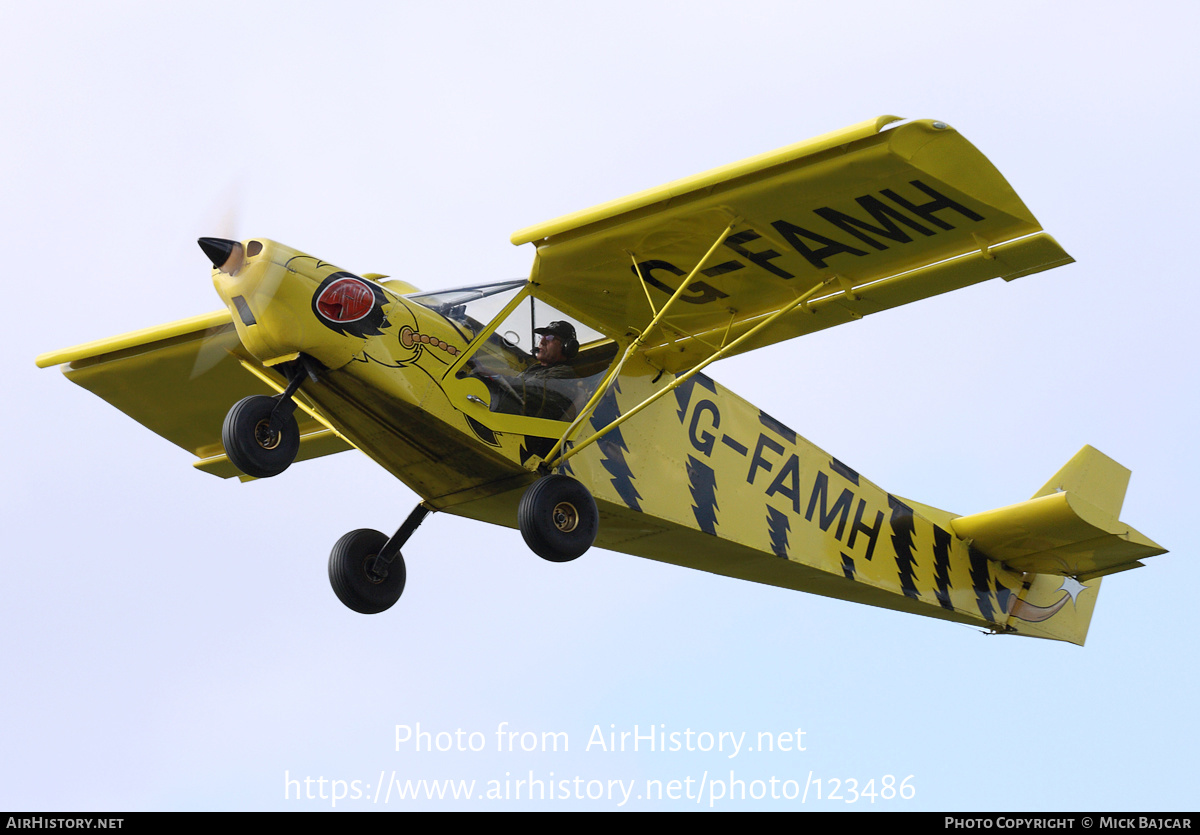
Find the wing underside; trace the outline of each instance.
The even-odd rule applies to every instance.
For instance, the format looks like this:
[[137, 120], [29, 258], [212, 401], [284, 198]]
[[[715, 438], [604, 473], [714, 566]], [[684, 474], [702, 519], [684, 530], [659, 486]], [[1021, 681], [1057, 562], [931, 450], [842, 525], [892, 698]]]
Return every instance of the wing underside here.
[[[225, 414], [236, 401], [254, 394], [276, 395], [286, 382], [280, 375], [265, 368], [242, 347], [227, 310], [40, 356], [36, 362], [43, 367], [62, 364], [65, 375], [161, 436], [196, 456], [195, 467], [223, 478], [244, 477], [226, 457], [220, 436]], [[302, 440], [297, 461], [354, 448], [332, 429], [315, 408], [298, 396], [297, 418]]]
[[1073, 261], [1040, 225], [993, 165], [957, 132], [938, 122], [920, 121], [882, 130], [894, 117], [882, 118], [518, 232], [513, 243], [535, 242], [539, 250], [532, 275], [541, 292], [581, 320], [615, 338], [645, 327], [681, 285], [685, 285], [656, 332], [647, 334], [645, 352], [654, 364], [674, 372], [685, 370], [805, 295], [808, 300], [727, 352], [733, 354], [857, 319], [869, 314], [997, 277], [1009, 280]]

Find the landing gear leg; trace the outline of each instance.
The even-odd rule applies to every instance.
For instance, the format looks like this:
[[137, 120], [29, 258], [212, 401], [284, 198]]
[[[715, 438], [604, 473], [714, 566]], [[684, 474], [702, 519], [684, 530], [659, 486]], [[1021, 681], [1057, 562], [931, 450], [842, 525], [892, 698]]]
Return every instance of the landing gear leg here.
[[294, 461], [299, 448], [299, 428], [294, 416], [295, 404], [293, 397], [306, 376], [316, 378], [303, 355], [285, 391], [276, 397], [257, 395], [245, 398], [234, 405], [227, 414], [222, 429], [222, 441], [229, 460], [245, 474], [258, 478], [272, 477], [281, 473]]
[[364, 614], [375, 614], [386, 610], [396, 603], [403, 591], [406, 579], [406, 570], [401, 548], [431, 510], [423, 505], [418, 505], [390, 539], [376, 530], [362, 529], [345, 534], [334, 546], [329, 561], [329, 575], [331, 586], [341, 602], [354, 611]]

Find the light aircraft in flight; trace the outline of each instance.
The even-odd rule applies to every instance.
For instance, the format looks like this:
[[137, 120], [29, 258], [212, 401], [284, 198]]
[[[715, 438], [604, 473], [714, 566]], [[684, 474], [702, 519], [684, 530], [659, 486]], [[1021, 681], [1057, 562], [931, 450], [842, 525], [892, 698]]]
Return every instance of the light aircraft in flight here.
[[201, 238], [222, 311], [39, 356], [38, 366], [63, 365], [66, 376], [196, 456], [196, 468], [221, 477], [271, 478], [296, 461], [357, 448], [414, 490], [422, 501], [392, 536], [368, 529], [349, 532], [333, 546], [328, 573], [339, 600], [358, 613], [379, 613], [396, 603], [406, 583], [402, 547], [431, 510], [519, 528], [531, 550], [549, 561], [572, 561], [594, 545], [724, 575], [1011, 633], [1084, 643], [1102, 576], [1133, 568], [1164, 549], [1118, 519], [1130, 471], [1087, 446], [1024, 503], [962, 516], [891, 494], [703, 374], [709, 363], [989, 279], [1011, 280], [1072, 262], [987, 159], [946, 123], [883, 117], [519, 231], [511, 241], [537, 247], [530, 278], [427, 292], [381, 275], [353, 273], [272, 240]]

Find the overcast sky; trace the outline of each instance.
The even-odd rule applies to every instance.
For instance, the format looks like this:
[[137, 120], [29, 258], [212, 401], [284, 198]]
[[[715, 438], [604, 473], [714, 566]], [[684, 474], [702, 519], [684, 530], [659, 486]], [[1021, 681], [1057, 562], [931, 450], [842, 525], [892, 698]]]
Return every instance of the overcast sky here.
[[[10, 266], [4, 357], [3, 559], [0, 563], [0, 808], [42, 810], [327, 809], [341, 780], [340, 809], [610, 809], [609, 781], [638, 782], [626, 809], [707, 809], [718, 780], [839, 784], [841, 800], [712, 799], [722, 809], [1194, 810], [1197, 685], [1191, 591], [1197, 584], [1195, 266], [1197, 11], [1187, 3], [393, 3], [205, 3], [203, 13], [147, 2], [3, 4], [1, 229]], [[190, 457], [52, 371], [33, 367], [35, 354], [220, 308], [197, 236], [271, 237], [357, 272], [388, 273], [426, 290], [527, 275], [534, 250], [508, 244], [515, 229], [886, 113], [948, 121], [986, 154], [1078, 264], [1008, 283], [992, 282], [714, 365], [709, 374], [890, 491], [966, 515], [1026, 499], [1087, 442], [1134, 471], [1122, 518], [1172, 551], [1104, 582], [1087, 645], [985, 636], [971, 628], [708, 575], [596, 549], [570, 565], [550, 565], [528, 552], [517, 532], [435, 514], [407, 545], [408, 589], [392, 612], [363, 618], [340, 606], [325, 577], [329, 547], [350, 528], [394, 530], [418, 498], [358, 452], [301, 463], [280, 478], [242, 485], [193, 471]], [[646, 752], [604, 752], [589, 739], [632, 729], [747, 736], [740, 750]], [[371, 801], [390, 778], [476, 781], [472, 800]], [[528, 776], [605, 797], [526, 802], [474, 798]], [[430, 752], [396, 740], [396, 725], [479, 736], [486, 750]], [[496, 751], [504, 730], [565, 733], [569, 751]], [[847, 803], [849, 779], [881, 789], [887, 774], [915, 789], [913, 798]], [[701, 799], [637, 800], [648, 779], [708, 791]], [[802, 729], [804, 751], [747, 751], [762, 731], [783, 742]]]

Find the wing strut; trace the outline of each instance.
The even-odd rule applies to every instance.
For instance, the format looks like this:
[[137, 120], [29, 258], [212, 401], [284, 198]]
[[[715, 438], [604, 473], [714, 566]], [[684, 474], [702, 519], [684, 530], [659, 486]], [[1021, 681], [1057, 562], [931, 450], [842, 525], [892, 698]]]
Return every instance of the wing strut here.
[[[559, 468], [564, 462], [679, 386], [712, 363], [726, 355], [740, 344], [771, 324], [780, 317], [803, 305], [820, 290], [839, 280], [838, 275], [833, 275], [808, 290], [791, 302], [778, 310], [731, 342], [714, 351], [710, 356], [618, 418], [562, 454], [555, 458], [571, 434], [585, 416], [589, 414], [609, 387], [627, 358], [635, 348], [641, 344], [645, 336], [659, 320], [670, 304], [664, 307], [646, 330], [631, 346], [597, 392], [546, 457], [551, 469]], [[713, 248], [727, 237], [732, 228], [732, 223], [722, 235]], [[706, 256], [688, 278], [703, 265]], [[678, 290], [671, 301], [679, 296]], [[686, 280], [680, 287], [686, 286]]]
[[[706, 253], [684, 279], [663, 307], [656, 312], [648, 326], [632, 341], [617, 364], [612, 368], [598, 387], [596, 392], [572, 422], [544, 459], [548, 461], [558, 454], [580, 424], [590, 415], [617, 377], [629, 357], [644, 344], [647, 337], [661, 321], [693, 279], [720, 245], [727, 239], [740, 219], [735, 217], [720, 234]], [[629, 251], [633, 266], [653, 311], [654, 307], [648, 285], [642, 274], [635, 255]], [[552, 468], [559, 465], [575, 452], [561, 457]], [[585, 442], [584, 446], [599, 438], [598, 434]], [[612, 424], [600, 433], [606, 432], [617, 424]]]

